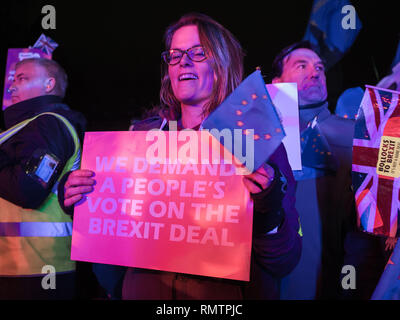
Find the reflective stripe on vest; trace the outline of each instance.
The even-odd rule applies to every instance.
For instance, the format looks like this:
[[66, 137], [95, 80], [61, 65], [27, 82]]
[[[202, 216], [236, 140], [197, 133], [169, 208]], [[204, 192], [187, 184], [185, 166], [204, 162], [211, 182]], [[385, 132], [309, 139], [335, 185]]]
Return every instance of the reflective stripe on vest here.
[[[72, 225], [71, 217], [64, 213], [59, 204], [54, 186], [49, 195], [39, 208], [34, 210], [22, 208], [0, 198], [0, 276], [9, 276], [32, 275], [40, 274], [44, 265], [53, 265], [57, 272], [66, 272], [75, 270], [75, 262], [70, 260]], [[8, 130], [0, 134], [0, 145], [22, 129], [33, 120], [42, 115], [53, 115], [63, 122], [68, 129], [73, 139], [75, 148], [74, 153], [68, 160], [56, 183], [57, 184], [65, 173], [78, 166], [80, 162], [80, 142], [74, 127], [64, 117], [54, 113], [46, 112], [17, 124]]]
[[68, 222], [8, 222], [0, 223], [0, 236], [5, 237], [65, 237], [72, 236], [72, 223]]

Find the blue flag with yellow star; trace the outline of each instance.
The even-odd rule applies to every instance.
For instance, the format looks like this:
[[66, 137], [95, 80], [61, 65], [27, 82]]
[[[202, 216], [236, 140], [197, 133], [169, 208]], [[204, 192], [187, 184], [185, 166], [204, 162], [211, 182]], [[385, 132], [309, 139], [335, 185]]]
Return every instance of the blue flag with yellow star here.
[[222, 131], [226, 129], [230, 130], [232, 139], [229, 141], [220, 141], [241, 163], [245, 165], [250, 172], [257, 170], [263, 163], [265, 163], [280, 144], [285, 135], [281, 121], [269, 95], [260, 70], [256, 70], [243, 81], [203, 122], [202, 129], [208, 129], [215, 138], [219, 139]]
[[344, 91], [338, 98], [335, 110], [335, 114], [346, 119], [356, 119], [359, 107], [360, 107], [362, 99], [364, 95], [364, 90], [360, 87], [352, 87], [354, 88], [349, 88]]

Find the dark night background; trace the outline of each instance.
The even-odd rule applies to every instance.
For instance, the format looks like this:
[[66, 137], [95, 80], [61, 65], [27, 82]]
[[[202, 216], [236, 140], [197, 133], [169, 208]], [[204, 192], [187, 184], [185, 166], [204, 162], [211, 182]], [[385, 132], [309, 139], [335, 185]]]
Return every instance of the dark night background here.
[[[7, 49], [32, 46], [42, 32], [60, 44], [53, 53], [53, 59], [61, 63], [69, 75], [69, 86], [65, 100], [71, 107], [84, 113], [88, 120], [88, 131], [126, 130], [132, 117], [140, 118], [144, 110], [159, 103], [160, 73], [160, 53], [164, 50], [162, 40], [164, 29], [186, 12], [195, 11], [207, 14], [226, 26], [239, 40], [246, 51], [245, 65], [246, 75], [260, 65], [264, 75], [268, 76], [272, 60], [279, 50], [303, 37], [314, 1], [248, 1], [244, 2], [190, 1], [181, 2], [167, 1], [130, 2], [117, 0], [112, 2], [84, 1], [15, 1], [2, 4], [0, 11], [1, 37], [0, 60], [1, 79], [0, 86], [2, 96]], [[393, 1], [352, 1], [363, 26], [355, 42], [345, 57], [327, 73], [330, 106], [335, 107], [337, 97], [347, 88], [367, 84], [375, 85], [378, 81], [374, 67], [382, 79], [389, 71], [399, 41], [398, 12], [393, 6]], [[56, 30], [43, 30], [41, 26], [42, 17], [41, 8], [47, 4], [53, 5], [56, 10]]]

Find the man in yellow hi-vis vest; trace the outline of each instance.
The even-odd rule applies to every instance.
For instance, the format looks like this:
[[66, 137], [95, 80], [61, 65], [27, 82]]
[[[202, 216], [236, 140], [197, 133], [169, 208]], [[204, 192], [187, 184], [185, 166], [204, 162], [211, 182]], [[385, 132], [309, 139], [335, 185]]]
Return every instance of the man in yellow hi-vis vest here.
[[41, 59], [23, 59], [16, 66], [13, 84], [8, 89], [12, 97], [12, 104], [4, 110], [4, 119], [6, 130], [0, 133], [0, 299], [73, 299], [75, 292], [75, 262], [70, 260], [70, 246], [72, 230], [72, 218], [63, 212], [57, 201], [58, 183], [65, 172], [79, 167], [81, 143], [86, 121], [81, 113], [73, 111], [62, 102], [67, 86], [67, 74], [55, 60]]

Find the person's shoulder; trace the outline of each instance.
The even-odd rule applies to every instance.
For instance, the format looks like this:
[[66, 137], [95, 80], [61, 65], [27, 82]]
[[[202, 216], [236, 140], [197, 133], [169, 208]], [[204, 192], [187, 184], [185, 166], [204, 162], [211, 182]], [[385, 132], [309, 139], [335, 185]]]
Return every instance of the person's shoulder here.
[[54, 128], [58, 127], [63, 129], [68, 130], [64, 122], [55, 115], [47, 114], [45, 113], [54, 113], [61, 116], [65, 119], [74, 127], [77, 132], [81, 140], [86, 129], [87, 121], [85, 117], [81, 112], [74, 110], [70, 109], [66, 104], [62, 103], [56, 103], [50, 108], [38, 116], [36, 121], [39, 127], [40, 126], [47, 130], [54, 132]]

